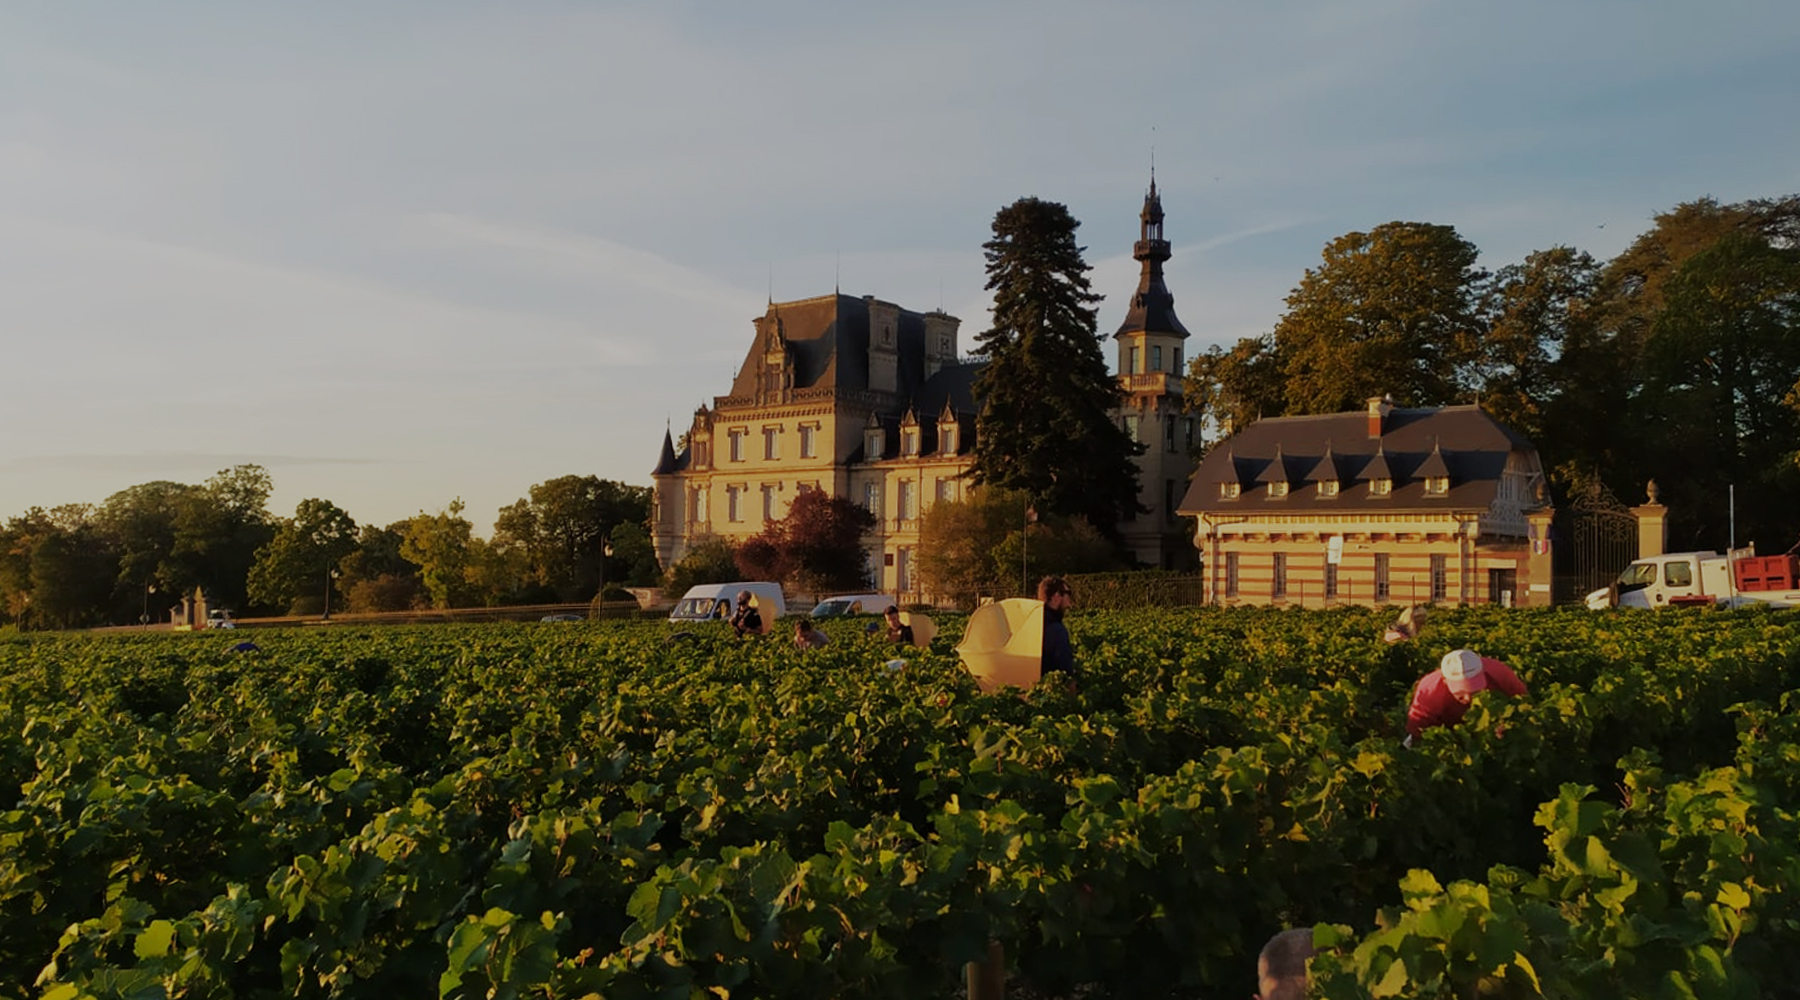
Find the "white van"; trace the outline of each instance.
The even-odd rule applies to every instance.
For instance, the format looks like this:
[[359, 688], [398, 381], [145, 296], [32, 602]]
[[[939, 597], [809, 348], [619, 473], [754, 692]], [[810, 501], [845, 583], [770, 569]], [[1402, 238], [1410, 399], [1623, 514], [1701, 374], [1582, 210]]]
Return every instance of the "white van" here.
[[733, 582], [695, 585], [678, 601], [668, 618], [670, 622], [691, 623], [712, 620], [729, 621], [736, 610], [735, 602], [740, 593], [747, 591], [752, 595], [752, 602], [767, 623], [786, 614], [785, 598], [780, 584], [771, 582]]
[[897, 606], [899, 602], [887, 595], [866, 593], [837, 595], [825, 598], [815, 605], [810, 614], [813, 618], [822, 618], [861, 615], [881, 615], [888, 606]]

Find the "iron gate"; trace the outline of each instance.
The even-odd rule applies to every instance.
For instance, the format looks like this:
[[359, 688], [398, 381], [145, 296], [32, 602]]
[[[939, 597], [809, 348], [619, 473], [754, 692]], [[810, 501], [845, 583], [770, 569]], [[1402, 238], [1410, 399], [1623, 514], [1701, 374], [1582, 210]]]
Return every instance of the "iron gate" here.
[[1638, 530], [1636, 518], [1596, 477], [1572, 491], [1569, 502], [1570, 556], [1569, 571], [1563, 578], [1567, 590], [1556, 597], [1559, 603], [1579, 601], [1585, 594], [1613, 583], [1621, 570], [1638, 556]]

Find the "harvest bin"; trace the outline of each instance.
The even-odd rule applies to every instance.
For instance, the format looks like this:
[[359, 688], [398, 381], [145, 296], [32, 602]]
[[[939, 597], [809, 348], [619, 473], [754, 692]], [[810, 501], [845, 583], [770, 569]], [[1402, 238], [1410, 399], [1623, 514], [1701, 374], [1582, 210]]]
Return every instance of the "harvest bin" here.
[[1734, 562], [1735, 585], [1739, 591], [1795, 590], [1797, 572], [1800, 568], [1800, 556], [1785, 554], [1783, 555], [1740, 558]]

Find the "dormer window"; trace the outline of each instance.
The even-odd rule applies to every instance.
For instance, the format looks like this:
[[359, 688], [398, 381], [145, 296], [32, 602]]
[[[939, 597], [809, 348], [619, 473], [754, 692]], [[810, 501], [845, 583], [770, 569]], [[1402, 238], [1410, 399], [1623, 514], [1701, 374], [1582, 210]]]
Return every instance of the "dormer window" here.
[[917, 457], [920, 452], [920, 432], [917, 427], [903, 429], [901, 447], [903, 457]]
[[1427, 495], [1441, 496], [1447, 494], [1449, 487], [1449, 478], [1445, 476], [1432, 476], [1424, 479], [1424, 490]]
[[885, 435], [883, 430], [879, 428], [870, 428], [865, 430], [865, 443], [864, 447], [866, 460], [879, 460], [885, 456]]
[[1219, 484], [1221, 498], [1226, 499], [1235, 499], [1239, 498], [1241, 490], [1240, 484], [1235, 481], [1227, 481]]
[[1334, 498], [1338, 496], [1340, 491], [1340, 483], [1336, 480], [1325, 480], [1317, 483], [1317, 497], [1321, 499]]
[[1268, 484], [1268, 496], [1272, 499], [1284, 498], [1288, 496], [1289, 490], [1289, 483], [1285, 481], [1276, 481]]
[[1370, 481], [1370, 496], [1387, 496], [1391, 494], [1392, 490], [1392, 480], [1388, 478], [1378, 478]]

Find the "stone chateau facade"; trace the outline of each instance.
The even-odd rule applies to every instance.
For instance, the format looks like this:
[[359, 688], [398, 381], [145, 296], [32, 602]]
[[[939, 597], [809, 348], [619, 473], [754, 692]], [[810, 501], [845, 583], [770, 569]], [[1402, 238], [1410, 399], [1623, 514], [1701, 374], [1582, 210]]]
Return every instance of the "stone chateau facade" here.
[[[924, 598], [916, 572], [920, 517], [935, 501], [960, 499], [970, 487], [964, 477], [972, 462], [977, 410], [970, 388], [984, 362], [960, 357], [960, 320], [941, 311], [918, 312], [872, 297], [835, 294], [770, 305], [754, 322], [755, 336], [729, 392], [697, 410], [680, 449], [667, 433], [654, 474], [654, 550], [665, 569], [681, 558], [695, 542], [710, 535], [740, 541], [762, 531], [766, 522], [784, 517], [794, 497], [813, 489], [856, 500], [876, 515], [877, 525], [867, 538], [869, 585], [885, 592]], [[1141, 237], [1133, 246], [1142, 271], [1125, 320], [1115, 335], [1118, 377], [1127, 399], [1118, 414], [1121, 426], [1146, 448], [1138, 458], [1141, 505], [1150, 511], [1120, 526], [1128, 551], [1142, 564], [1171, 568], [1191, 565], [1195, 551], [1177, 509], [1193, 467], [1194, 418], [1182, 413], [1183, 345], [1189, 334], [1176, 316], [1161, 268], [1172, 252], [1163, 234], [1163, 211], [1153, 178], [1140, 217]]]

